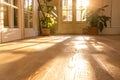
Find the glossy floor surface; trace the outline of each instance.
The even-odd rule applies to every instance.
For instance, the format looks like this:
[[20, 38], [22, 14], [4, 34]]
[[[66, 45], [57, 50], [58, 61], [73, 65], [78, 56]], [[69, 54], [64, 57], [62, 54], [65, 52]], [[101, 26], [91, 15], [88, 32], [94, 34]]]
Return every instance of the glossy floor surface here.
[[30, 39], [23, 40], [12, 42], [0, 44], [0, 80], [120, 80], [120, 36], [91, 36], [71, 35], [65, 35], [60, 36], [51, 36], [41, 37]]

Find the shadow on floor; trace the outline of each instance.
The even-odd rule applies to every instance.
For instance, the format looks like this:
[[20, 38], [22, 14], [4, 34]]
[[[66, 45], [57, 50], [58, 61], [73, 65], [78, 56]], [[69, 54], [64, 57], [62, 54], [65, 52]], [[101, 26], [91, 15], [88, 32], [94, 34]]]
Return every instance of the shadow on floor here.
[[[0, 64], [0, 80], [24, 80], [28, 78], [33, 74], [39, 69], [53, 59], [58, 56], [62, 53], [61, 51], [66, 47], [65, 45], [63, 46], [60, 45], [62, 44], [69, 41], [69, 39], [72, 39], [70, 38], [69, 38], [67, 39], [62, 42], [60, 42], [53, 46], [41, 51], [41, 50], [39, 51], [38, 49], [37, 51], [33, 50], [32, 52], [28, 52], [24, 50], [22, 51], [12, 51], [11, 54], [16, 54], [20, 55], [22, 54], [26, 55], [22, 58], [13, 62], [6, 63], [4, 64]], [[39, 44], [31, 45], [32, 46], [38, 45], [41, 43], [37, 43]], [[29, 46], [26, 46], [23, 48], [27, 47]]]

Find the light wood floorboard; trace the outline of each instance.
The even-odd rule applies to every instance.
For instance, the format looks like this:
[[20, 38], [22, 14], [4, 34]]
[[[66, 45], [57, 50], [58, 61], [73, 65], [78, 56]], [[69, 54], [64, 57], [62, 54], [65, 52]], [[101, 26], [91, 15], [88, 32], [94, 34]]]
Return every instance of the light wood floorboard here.
[[61, 35], [57, 36], [51, 36], [41, 37], [30, 39], [23, 40], [12, 42], [0, 44], [0, 80], [120, 80], [120, 36], [99, 36], [69, 35]]

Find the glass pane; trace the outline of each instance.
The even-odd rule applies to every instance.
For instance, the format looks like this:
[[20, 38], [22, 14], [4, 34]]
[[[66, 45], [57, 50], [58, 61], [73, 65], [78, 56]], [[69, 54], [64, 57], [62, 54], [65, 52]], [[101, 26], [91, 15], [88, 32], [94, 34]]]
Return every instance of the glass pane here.
[[29, 10], [32, 11], [32, 0], [29, 0]]
[[63, 11], [63, 21], [72, 21], [72, 11]]
[[29, 27], [32, 28], [33, 26], [33, 18], [32, 13], [30, 13], [29, 18]]
[[32, 11], [32, 0], [24, 0], [24, 10], [31, 11]]
[[77, 15], [76, 20], [77, 21], [85, 21], [86, 19], [85, 18], [86, 14], [85, 11], [77, 10], [76, 17]]
[[62, 8], [65, 9], [72, 9], [72, 0], [63, 0], [63, 4]]
[[24, 13], [24, 27], [27, 28], [28, 28], [28, 13]]
[[14, 28], [18, 28], [18, 11], [15, 6], [19, 5], [18, 4], [18, 0], [3, 0], [6, 2], [12, 2], [7, 4], [9, 5], [4, 5], [4, 25], [5, 27], [9, 27], [10, 29], [9, 20], [12, 20], [10, 21], [11, 23], [10, 22], [11, 26], [14, 26]]
[[86, 19], [85, 20], [87, 5], [88, 7], [88, 0], [76, 0], [76, 21], [85, 21]]
[[63, 0], [62, 5], [62, 17], [63, 21], [72, 21], [72, 0]]
[[4, 25], [5, 27], [9, 27], [9, 15], [8, 10], [8, 6], [4, 5]]
[[25, 27], [28, 28], [32, 28], [33, 26], [33, 18], [32, 14], [33, 16], [32, 9], [32, 0], [24, 0], [24, 8], [25, 12], [24, 17]]
[[18, 28], [18, 10], [16, 9], [14, 9], [14, 28]]
[[27, 9], [29, 5], [28, 4], [28, 0], [24, 0], [24, 10], [29, 10]]

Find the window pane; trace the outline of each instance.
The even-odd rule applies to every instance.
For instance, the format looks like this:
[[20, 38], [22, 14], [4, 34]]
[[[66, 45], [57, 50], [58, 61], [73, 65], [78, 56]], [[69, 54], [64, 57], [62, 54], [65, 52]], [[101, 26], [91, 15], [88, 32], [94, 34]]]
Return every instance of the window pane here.
[[29, 0], [29, 10], [32, 11], [32, 0]]
[[28, 0], [24, 0], [24, 10], [27, 10], [28, 4]]
[[18, 28], [18, 10], [16, 9], [14, 9], [14, 28]]
[[72, 21], [72, 11], [66, 11], [68, 10], [65, 11], [64, 9], [63, 14], [63, 21]]
[[63, 0], [63, 7], [61, 8], [66, 9], [72, 9], [72, 0]]
[[62, 5], [62, 17], [63, 21], [72, 21], [72, 0], [63, 0]]
[[[12, 12], [12, 15], [13, 15], [13, 26], [14, 26], [14, 28], [18, 28], [18, 0], [12, 0], [13, 2], [12, 3], [13, 5], [15, 5], [13, 6], [12, 9], [13, 12]], [[15, 6], [15, 7], [14, 6]]]
[[[7, 4], [8, 5], [4, 4], [3, 7], [4, 5], [4, 27], [8, 27], [6, 28], [10, 27], [9, 28], [11, 27], [18, 28], [18, 6], [17, 8], [18, 4], [18, 0], [3, 0], [6, 2], [12, 2]], [[10, 20], [10, 21], [9, 22], [9, 20]]]
[[31, 13], [30, 12], [29, 19], [29, 25], [31, 29], [33, 26], [33, 17]]
[[80, 11], [80, 9], [76, 11], [76, 21], [85, 21], [86, 19], [85, 18], [86, 14], [86, 10], [82, 10], [82, 8]]
[[31, 11], [32, 11], [32, 0], [24, 0], [24, 10]]
[[5, 27], [9, 27], [9, 15], [8, 10], [8, 6], [4, 5], [4, 25]]
[[25, 28], [32, 28], [33, 26], [33, 17], [32, 14], [33, 16], [32, 9], [32, 0], [24, 0], [24, 16]]
[[85, 21], [86, 11], [88, 4], [88, 0], [76, 0], [76, 21]]
[[28, 13], [24, 13], [24, 24], [25, 28], [28, 28]]

